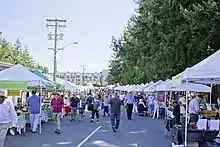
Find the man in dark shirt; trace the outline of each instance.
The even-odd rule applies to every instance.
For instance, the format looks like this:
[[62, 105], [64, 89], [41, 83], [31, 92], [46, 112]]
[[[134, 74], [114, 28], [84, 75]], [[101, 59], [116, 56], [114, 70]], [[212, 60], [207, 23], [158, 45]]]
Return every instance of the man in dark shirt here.
[[118, 93], [115, 93], [113, 97], [110, 101], [111, 109], [111, 122], [113, 131], [115, 132], [117, 132], [115, 131], [119, 129], [120, 119], [121, 106], [122, 104], [121, 99], [120, 101]]
[[77, 113], [77, 108], [79, 100], [74, 93], [73, 96], [70, 100], [71, 104], [70, 103], [72, 112], [71, 118], [71, 121], [75, 121]]

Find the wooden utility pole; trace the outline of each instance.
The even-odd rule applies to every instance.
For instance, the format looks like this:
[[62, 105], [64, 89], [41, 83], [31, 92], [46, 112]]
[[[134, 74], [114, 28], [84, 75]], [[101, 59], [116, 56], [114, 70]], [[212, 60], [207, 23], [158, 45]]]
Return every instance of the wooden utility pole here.
[[54, 33], [52, 34], [53, 33], [48, 34], [48, 39], [50, 40], [54, 40], [54, 48], [49, 48], [50, 51], [51, 49], [54, 53], [53, 74], [53, 80], [55, 84], [56, 82], [57, 66], [57, 53], [59, 50], [63, 50], [62, 49], [58, 49], [57, 46], [57, 42], [58, 40], [62, 40], [63, 38], [63, 34], [61, 33], [58, 34], [58, 29], [61, 28], [65, 28], [66, 26], [66, 20], [52, 19], [46, 19], [47, 23], [46, 26], [49, 27], [54, 27]]

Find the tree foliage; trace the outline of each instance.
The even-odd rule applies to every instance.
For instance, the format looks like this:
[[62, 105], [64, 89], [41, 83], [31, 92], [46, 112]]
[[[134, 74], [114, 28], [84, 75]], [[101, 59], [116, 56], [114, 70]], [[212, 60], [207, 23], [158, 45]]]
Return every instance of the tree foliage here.
[[111, 84], [119, 83], [122, 84], [135, 84], [146, 83], [152, 81], [168, 79], [183, 71], [186, 67], [190, 67], [202, 60], [216, 51], [220, 48], [220, 41], [219, 43], [220, 35], [220, 1], [216, 0], [193, 0], [195, 1], [187, 0], [142, 0], [136, 1], [138, 4], [138, 8], [135, 15], [131, 17], [125, 30], [122, 35], [116, 40], [113, 36], [111, 47], [114, 53], [110, 66], [110, 74], [107, 81]]
[[99, 82], [94, 82], [91, 84], [95, 87], [103, 87], [105, 85]]
[[42, 66], [38, 63], [35, 62], [35, 61], [28, 51], [27, 47], [25, 47], [23, 48], [21, 43], [18, 38], [13, 45], [12, 44], [8, 42], [3, 38], [0, 37], [0, 60], [1, 62], [5, 62], [13, 64], [20, 64], [24, 66], [29, 68], [41, 70], [42, 72], [47, 73], [49, 72], [49, 69], [47, 67], [43, 66]]

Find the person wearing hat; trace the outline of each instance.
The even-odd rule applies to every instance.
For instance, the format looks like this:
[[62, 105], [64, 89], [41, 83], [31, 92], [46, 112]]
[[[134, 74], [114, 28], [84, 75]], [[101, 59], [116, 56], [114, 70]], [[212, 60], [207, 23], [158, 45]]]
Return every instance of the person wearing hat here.
[[17, 115], [15, 110], [13, 106], [10, 101], [7, 101], [4, 91], [0, 91], [0, 147], [4, 147], [4, 143], [7, 132], [9, 128], [10, 127], [15, 125], [17, 121]]

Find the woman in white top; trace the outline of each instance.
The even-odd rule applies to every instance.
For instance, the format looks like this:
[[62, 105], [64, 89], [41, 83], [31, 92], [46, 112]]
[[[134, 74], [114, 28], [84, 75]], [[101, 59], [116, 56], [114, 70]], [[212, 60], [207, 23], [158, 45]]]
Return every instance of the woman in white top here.
[[159, 103], [157, 99], [155, 99], [154, 102], [154, 107], [153, 120], [157, 114], [157, 120], [159, 117]]
[[10, 126], [14, 126], [16, 123], [17, 119], [17, 115], [15, 110], [11, 102], [7, 100], [5, 95], [4, 91], [0, 91], [0, 147], [4, 147], [4, 143], [7, 132]]

